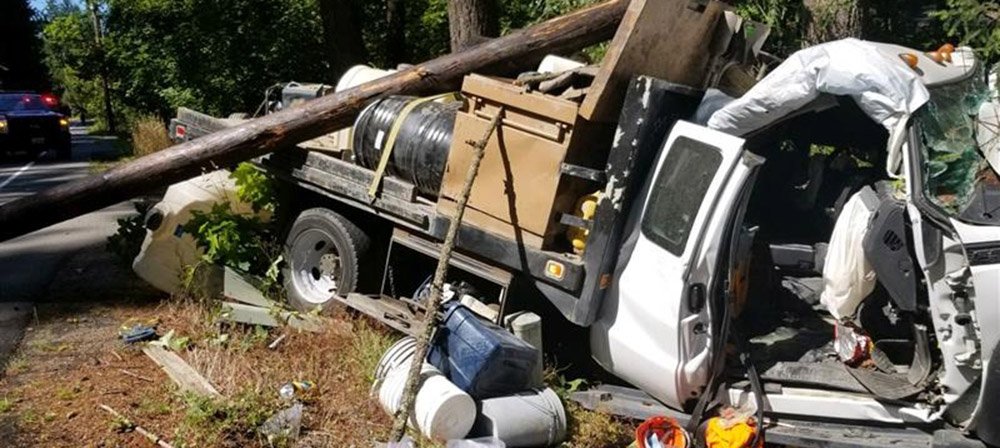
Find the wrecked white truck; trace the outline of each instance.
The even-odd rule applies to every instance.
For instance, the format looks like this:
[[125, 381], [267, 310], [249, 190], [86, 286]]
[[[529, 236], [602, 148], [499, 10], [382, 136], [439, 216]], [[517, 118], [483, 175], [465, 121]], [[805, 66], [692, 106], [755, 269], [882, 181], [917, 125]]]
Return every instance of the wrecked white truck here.
[[[616, 124], [596, 124], [579, 118], [579, 88], [564, 85], [559, 93], [532, 91], [505, 80], [469, 75], [458, 98], [386, 98], [371, 105], [350, 129], [319, 148], [290, 148], [259, 160], [260, 167], [284, 182], [290, 209], [284, 275], [290, 302], [302, 311], [342, 303], [409, 334], [423, 313], [419, 299], [455, 207], [456, 191], [470, 159], [467, 140], [479, 138], [496, 113], [504, 114], [476, 182], [460, 232], [448, 282], [471, 297], [469, 305], [497, 324], [514, 311], [533, 310], [544, 317], [547, 349], [583, 351], [580, 336], [589, 333], [589, 355], [608, 372], [641, 390], [608, 385], [576, 396], [585, 405], [635, 417], [665, 414], [697, 421], [717, 403], [751, 409], [767, 418], [767, 442], [814, 446], [1000, 446], [1000, 204], [998, 121], [1000, 106], [981, 66], [969, 49], [946, 46], [930, 54], [894, 45], [844, 40], [797, 52], [739, 99], [639, 76], [631, 82]], [[175, 138], [190, 139], [224, 125], [188, 112], [171, 123]], [[174, 232], [155, 208], [149, 221], [151, 232]]]

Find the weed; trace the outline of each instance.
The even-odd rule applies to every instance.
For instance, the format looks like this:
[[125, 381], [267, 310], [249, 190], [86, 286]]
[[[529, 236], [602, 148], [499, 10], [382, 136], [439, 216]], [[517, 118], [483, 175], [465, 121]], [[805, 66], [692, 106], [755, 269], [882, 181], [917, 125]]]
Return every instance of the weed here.
[[354, 340], [349, 349], [348, 358], [354, 364], [357, 370], [364, 373], [366, 383], [374, 383], [374, 372], [380, 359], [385, 352], [395, 341], [393, 337], [365, 320], [358, 320], [354, 329]]
[[227, 442], [248, 444], [248, 441], [257, 440], [257, 428], [275, 413], [281, 407], [275, 398], [269, 398], [259, 390], [247, 389], [237, 394], [232, 400], [220, 400], [188, 394], [182, 397], [187, 409], [178, 433], [185, 442], [200, 446], [214, 446]]
[[117, 219], [118, 229], [116, 233], [108, 237], [106, 246], [107, 250], [115, 256], [117, 262], [122, 266], [131, 269], [132, 262], [139, 253], [147, 232], [145, 225], [145, 215], [153, 205], [148, 201], [141, 200], [132, 202], [136, 213], [124, 218]]
[[166, 401], [148, 398], [143, 398], [139, 405], [138, 410], [140, 414], [147, 416], [164, 416], [172, 413], [172, 408], [170, 403]]
[[147, 155], [157, 152], [173, 145], [166, 128], [161, 120], [154, 116], [143, 116], [136, 119], [131, 132], [131, 138], [134, 155], [141, 157]]
[[21, 421], [26, 424], [30, 425], [34, 424], [38, 422], [39, 418], [36, 412], [32, 409], [28, 409], [21, 414]]
[[19, 374], [28, 371], [29, 367], [29, 362], [26, 356], [21, 353], [19, 353], [9, 361], [6, 367], [6, 375], [12, 375]]
[[78, 394], [79, 390], [75, 388], [72, 389], [63, 387], [64, 388], [59, 388], [56, 392], [56, 398], [66, 401], [73, 400]]
[[0, 399], [0, 414], [9, 412], [13, 409], [15, 401], [7, 397], [3, 397], [5, 398]]

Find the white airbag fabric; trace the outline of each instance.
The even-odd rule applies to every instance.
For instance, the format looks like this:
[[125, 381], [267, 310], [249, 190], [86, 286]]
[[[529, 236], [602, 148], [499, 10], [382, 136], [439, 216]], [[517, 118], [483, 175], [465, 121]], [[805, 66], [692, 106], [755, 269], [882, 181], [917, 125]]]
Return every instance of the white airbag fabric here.
[[885, 127], [890, 132], [887, 169], [891, 174], [896, 174], [901, 159], [900, 147], [906, 132], [906, 124], [911, 114], [929, 100], [929, 93], [917, 74], [899, 58], [881, 51], [872, 43], [854, 39], [845, 39], [815, 46], [796, 52], [743, 96], [713, 114], [708, 123], [708, 127], [739, 136], [762, 128], [803, 107], [823, 94], [852, 97], [868, 116]]
[[869, 222], [875, 208], [873, 204], [867, 204], [865, 196], [874, 198], [874, 192], [867, 187], [851, 197], [845, 205], [834, 227], [823, 271], [824, 288], [820, 300], [837, 320], [853, 317], [860, 303], [874, 290], [877, 279], [873, 268], [864, 255], [863, 241], [867, 233]]

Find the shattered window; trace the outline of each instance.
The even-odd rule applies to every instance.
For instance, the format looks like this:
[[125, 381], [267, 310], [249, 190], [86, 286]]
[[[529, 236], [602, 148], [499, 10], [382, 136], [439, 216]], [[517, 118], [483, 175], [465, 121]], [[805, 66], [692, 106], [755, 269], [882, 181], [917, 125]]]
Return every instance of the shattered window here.
[[938, 87], [931, 90], [931, 100], [917, 115], [922, 134], [924, 194], [933, 203], [949, 214], [961, 216], [981, 193], [982, 188], [995, 188], [996, 175], [992, 170], [980, 151], [976, 136], [980, 106], [989, 99], [989, 92], [981, 72], [960, 83]]

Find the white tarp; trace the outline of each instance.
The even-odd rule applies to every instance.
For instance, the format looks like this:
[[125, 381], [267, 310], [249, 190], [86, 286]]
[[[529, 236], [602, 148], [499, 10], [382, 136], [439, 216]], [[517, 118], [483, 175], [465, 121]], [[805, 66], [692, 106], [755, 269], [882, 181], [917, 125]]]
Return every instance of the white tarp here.
[[876, 44], [855, 39], [845, 39], [815, 46], [796, 52], [743, 96], [713, 114], [708, 123], [708, 127], [736, 135], [742, 135], [762, 128], [803, 107], [823, 94], [852, 97], [866, 114], [890, 131], [887, 170], [892, 174], [897, 173], [901, 157], [900, 148], [906, 134], [906, 124], [911, 114], [929, 100], [929, 93], [916, 72], [908, 67], [898, 56], [881, 52]]
[[833, 230], [824, 264], [823, 275], [824, 288], [819, 299], [836, 319], [841, 320], [853, 318], [858, 307], [865, 298], [873, 292], [877, 279], [874, 269], [866, 258], [862, 243], [867, 233], [870, 219], [878, 204], [877, 196], [871, 188], [865, 187], [848, 200], [837, 220]]

